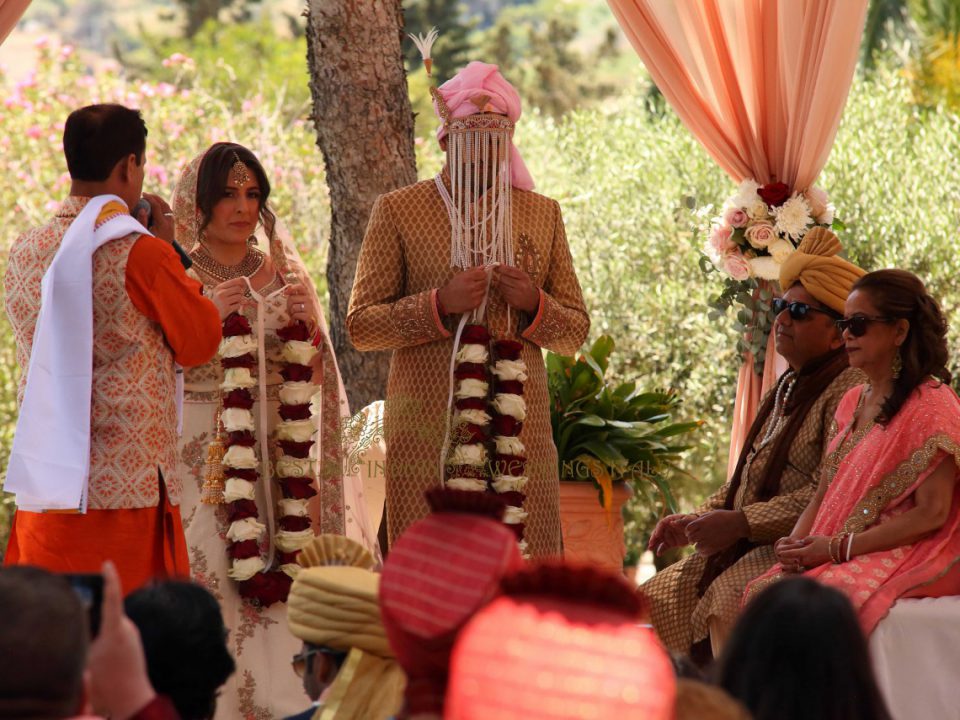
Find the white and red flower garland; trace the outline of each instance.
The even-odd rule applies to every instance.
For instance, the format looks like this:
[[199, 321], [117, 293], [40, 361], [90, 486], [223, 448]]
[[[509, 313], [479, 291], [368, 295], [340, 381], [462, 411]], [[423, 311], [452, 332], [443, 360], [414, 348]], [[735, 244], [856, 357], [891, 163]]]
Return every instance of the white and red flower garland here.
[[255, 498], [256, 484], [261, 478], [251, 390], [258, 382], [251, 372], [258, 366], [257, 345], [247, 318], [234, 312], [224, 322], [220, 354], [223, 371], [221, 423], [227, 434], [222, 462], [225, 480], [223, 498], [227, 505], [230, 569], [227, 574], [238, 583], [240, 595], [266, 606], [285, 600], [297, 569], [296, 558], [298, 551], [314, 536], [306, 504], [317, 492], [313, 485], [313, 461], [310, 457], [315, 426], [310, 403], [317, 387], [311, 383], [312, 370], [310, 363], [317, 349], [307, 340], [308, 332], [303, 322], [292, 323], [276, 332], [283, 342], [281, 374], [284, 380], [280, 390], [280, 419], [276, 431], [276, 443], [282, 454], [275, 464], [275, 476], [283, 495], [278, 504], [277, 529], [272, 540], [277, 552], [272, 568], [267, 568], [262, 554], [261, 539], [267, 528], [260, 520]]
[[507, 504], [503, 521], [515, 532], [522, 553], [527, 556], [527, 544], [524, 538], [525, 522], [528, 514], [523, 508], [525, 497], [523, 490], [528, 481], [526, 474], [526, 450], [519, 437], [526, 414], [526, 404], [523, 397], [526, 367], [521, 358], [522, 343], [515, 340], [500, 340], [493, 343], [493, 363], [490, 354], [491, 337], [483, 325], [465, 325], [455, 360], [454, 376], [456, 383], [454, 394], [453, 433], [445, 468], [445, 485], [451, 489], [497, 493]]

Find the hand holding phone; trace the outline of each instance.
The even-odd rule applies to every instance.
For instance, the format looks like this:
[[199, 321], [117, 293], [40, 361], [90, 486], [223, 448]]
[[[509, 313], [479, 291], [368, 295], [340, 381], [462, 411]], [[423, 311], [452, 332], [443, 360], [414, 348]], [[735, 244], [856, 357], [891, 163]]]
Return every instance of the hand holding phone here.
[[90, 638], [96, 638], [100, 629], [104, 582], [103, 576], [98, 574], [65, 574], [66, 578], [79, 598], [87, 615]]

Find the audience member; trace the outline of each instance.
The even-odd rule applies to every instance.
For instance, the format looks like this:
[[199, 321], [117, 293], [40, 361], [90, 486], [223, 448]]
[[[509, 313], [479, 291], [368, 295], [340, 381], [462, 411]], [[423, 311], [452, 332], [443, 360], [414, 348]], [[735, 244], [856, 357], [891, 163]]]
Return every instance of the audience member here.
[[150, 680], [154, 688], [172, 699], [182, 720], [208, 720], [214, 716], [218, 691], [235, 669], [234, 661], [226, 647], [227, 632], [217, 600], [205, 589], [194, 583], [182, 581], [161, 581], [139, 589], [124, 600], [126, 613], [140, 631]]
[[757, 595], [744, 610], [723, 650], [716, 670], [718, 684], [746, 706], [756, 720], [891, 720], [875, 682], [864, 637], [851, 603], [843, 593], [809, 579], [794, 577], [778, 582]]

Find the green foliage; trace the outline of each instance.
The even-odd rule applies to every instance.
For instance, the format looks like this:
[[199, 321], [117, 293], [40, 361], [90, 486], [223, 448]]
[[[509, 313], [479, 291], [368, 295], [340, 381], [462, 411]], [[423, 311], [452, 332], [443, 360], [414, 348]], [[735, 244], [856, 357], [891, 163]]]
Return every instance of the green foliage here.
[[176, 0], [176, 4], [182, 9], [185, 19], [183, 32], [186, 38], [193, 38], [206, 23], [218, 23], [222, 13], [228, 11], [233, 22], [240, 22], [249, 21], [251, 17], [251, 5], [259, 4], [262, 0]]
[[[432, 50], [434, 81], [439, 85], [449, 79], [467, 64], [470, 60], [479, 59], [472, 56], [472, 45], [469, 36], [478, 23], [467, 16], [461, 0], [404, 0], [406, 31], [415, 34], [425, 34], [434, 26], [440, 34]], [[412, 70], [420, 70], [422, 63], [419, 52], [412, 42], [408, 42], [403, 45], [408, 67]]]
[[673, 423], [671, 419], [681, 402], [677, 394], [669, 391], [641, 392], [633, 380], [615, 384], [606, 377], [615, 342], [609, 335], [602, 335], [576, 359], [549, 353], [546, 357], [553, 437], [558, 453], [560, 480], [593, 481], [601, 491], [601, 505], [609, 496], [611, 482], [626, 481], [636, 487], [645, 481], [651, 484], [659, 499], [656, 507], [664, 512], [677, 510], [669, 480], [682, 454], [689, 446], [675, 444], [674, 438], [699, 428], [700, 422]]

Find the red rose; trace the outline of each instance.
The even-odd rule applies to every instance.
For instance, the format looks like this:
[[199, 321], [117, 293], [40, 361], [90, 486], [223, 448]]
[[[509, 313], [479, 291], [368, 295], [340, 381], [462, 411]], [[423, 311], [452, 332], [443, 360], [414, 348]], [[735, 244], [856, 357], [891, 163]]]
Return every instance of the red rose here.
[[495, 435], [508, 436], [516, 436], [520, 434], [523, 425], [512, 416], [503, 416], [495, 416], [492, 421], [493, 432]]
[[309, 338], [309, 333], [306, 324], [301, 321], [297, 321], [277, 330], [277, 334], [284, 342], [293, 341], [307, 342]]
[[286, 421], [304, 420], [311, 418], [311, 409], [310, 404], [290, 405], [280, 405], [279, 412], [280, 418]]
[[447, 475], [448, 478], [459, 477], [477, 479], [487, 479], [488, 475], [487, 469], [483, 467], [465, 465], [463, 466], [448, 466]]
[[248, 518], [256, 518], [258, 515], [258, 510], [255, 501], [248, 499], [241, 499], [227, 504], [228, 516], [228, 521], [232, 523]]
[[285, 455], [295, 458], [305, 459], [309, 457], [309, 453], [314, 441], [299, 442], [284, 440], [278, 440], [278, 444]]
[[223, 323], [222, 333], [223, 337], [228, 337], [251, 334], [252, 330], [248, 320], [241, 314], [234, 312], [229, 315]]
[[245, 389], [234, 389], [223, 396], [223, 408], [229, 408], [252, 409], [254, 402], [251, 393]]
[[478, 363], [461, 363], [456, 366], [454, 374], [457, 379], [462, 379], [471, 378], [483, 381], [487, 381], [487, 369], [485, 365]]
[[285, 601], [293, 580], [286, 573], [274, 571], [269, 573], [258, 573], [249, 579], [238, 584], [241, 596], [258, 604], [263, 607], [268, 607], [276, 602]]
[[309, 517], [290, 516], [284, 516], [279, 519], [278, 523], [282, 530], [289, 532], [299, 532], [309, 529], [311, 525], [311, 521]]
[[286, 552], [278, 551], [276, 557], [279, 565], [296, 564], [300, 551]]
[[498, 381], [496, 384], [496, 393], [501, 394], [508, 394], [523, 395], [524, 389], [523, 383], [519, 381]]
[[470, 409], [477, 410], [487, 410], [487, 400], [484, 398], [463, 398], [455, 401], [455, 407], [460, 410], [466, 410]]
[[249, 481], [250, 482], [257, 482], [259, 478], [259, 472], [255, 469], [225, 468], [225, 474], [229, 477], [233, 477]]
[[309, 382], [312, 376], [312, 368], [308, 366], [292, 363], [288, 363], [281, 373], [284, 380], [288, 382]]
[[258, 544], [256, 540], [249, 540], [241, 542], [233, 543], [229, 546], [228, 555], [231, 559], [246, 559], [259, 556], [260, 552]]
[[251, 370], [257, 366], [257, 360], [255, 356], [249, 353], [244, 355], [236, 357], [225, 357], [221, 359], [221, 364], [224, 369], [241, 368], [247, 368]]
[[487, 328], [481, 325], [466, 325], [461, 336], [461, 342], [464, 344], [474, 344], [487, 345], [491, 339]]
[[778, 182], [765, 185], [758, 190], [757, 193], [765, 203], [772, 207], [778, 207], [785, 203], [791, 194], [789, 187], [784, 183]]
[[284, 498], [297, 499], [307, 499], [315, 496], [317, 492], [312, 483], [310, 478], [278, 478]]
[[506, 524], [506, 527], [514, 532], [516, 536], [518, 541], [522, 541], [525, 528], [525, 524]]
[[487, 439], [485, 431], [482, 427], [474, 424], [463, 424], [454, 429], [454, 436], [460, 444], [470, 444], [483, 442]]
[[518, 507], [522, 507], [524, 501], [526, 496], [524, 493], [516, 491], [510, 491], [497, 494], [507, 505]]
[[509, 475], [514, 477], [518, 477], [524, 475], [526, 462], [526, 458], [521, 456], [496, 454], [494, 461], [494, 472], [498, 475]]
[[519, 360], [522, 350], [522, 343], [515, 340], [500, 340], [495, 343], [495, 351], [496, 355], [499, 359], [512, 360]]
[[228, 448], [233, 446], [252, 447], [256, 447], [256, 439], [252, 432], [247, 430], [228, 432], [225, 444]]

